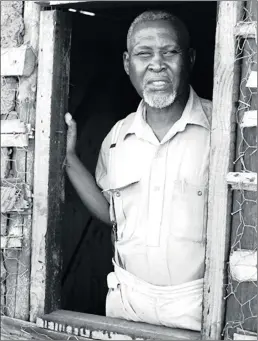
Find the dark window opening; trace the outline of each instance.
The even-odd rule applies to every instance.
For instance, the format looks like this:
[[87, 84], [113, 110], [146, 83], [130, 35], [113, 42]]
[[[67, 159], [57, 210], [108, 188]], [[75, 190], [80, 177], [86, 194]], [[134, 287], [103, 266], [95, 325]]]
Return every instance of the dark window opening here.
[[[70, 111], [77, 122], [78, 134], [77, 152], [80, 158], [87, 168], [94, 174], [97, 159], [100, 146], [104, 138], [116, 121], [135, 111], [140, 100], [124, 71], [122, 55], [126, 47], [126, 35], [131, 22], [136, 16], [145, 10], [154, 8], [167, 9], [180, 17], [188, 26], [192, 39], [193, 45], [197, 51], [196, 63], [192, 76], [192, 85], [199, 96], [210, 99], [212, 98], [214, 52], [217, 2], [172, 2], [114, 2], [106, 2], [85, 3], [83, 9], [97, 13], [94, 17], [73, 13], [73, 25], [71, 59], [70, 96]], [[112, 250], [110, 233], [110, 228], [92, 218], [82, 203], [68, 179], [66, 185], [65, 213], [63, 225], [63, 240], [62, 244], [63, 266], [62, 293], [62, 309], [101, 315], [105, 315], [105, 301], [107, 290], [106, 278], [108, 273], [112, 271]]]

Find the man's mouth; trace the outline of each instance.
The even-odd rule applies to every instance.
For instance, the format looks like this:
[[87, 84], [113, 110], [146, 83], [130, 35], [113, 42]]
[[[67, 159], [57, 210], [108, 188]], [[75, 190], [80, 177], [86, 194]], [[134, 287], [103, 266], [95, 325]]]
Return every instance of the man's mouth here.
[[164, 90], [168, 88], [170, 84], [168, 81], [164, 80], [149, 80], [146, 85], [147, 88], [155, 90]]

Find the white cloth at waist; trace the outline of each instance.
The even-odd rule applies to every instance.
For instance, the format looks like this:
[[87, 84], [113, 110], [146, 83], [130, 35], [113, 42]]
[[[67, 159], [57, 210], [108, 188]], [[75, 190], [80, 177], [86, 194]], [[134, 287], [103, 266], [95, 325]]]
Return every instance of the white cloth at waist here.
[[122, 284], [136, 288], [138, 292], [141, 292], [151, 296], [157, 297], [161, 297], [163, 294], [167, 298], [173, 298], [179, 295], [191, 294], [198, 293], [203, 289], [204, 279], [200, 279], [178, 285], [168, 286], [159, 286], [151, 284], [143, 280], [138, 278], [124, 269], [118, 266], [113, 259], [114, 271], [107, 276], [108, 288], [112, 289], [116, 289], [120, 284]]

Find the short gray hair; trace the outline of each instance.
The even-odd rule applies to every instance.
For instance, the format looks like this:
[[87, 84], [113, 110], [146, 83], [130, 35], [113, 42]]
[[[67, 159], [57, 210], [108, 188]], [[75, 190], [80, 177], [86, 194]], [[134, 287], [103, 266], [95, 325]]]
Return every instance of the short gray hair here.
[[144, 12], [135, 18], [130, 27], [128, 31], [127, 38], [127, 48], [129, 51], [129, 48], [133, 32], [137, 24], [142, 23], [148, 21], [153, 21], [164, 20], [174, 22], [180, 22], [185, 28], [187, 32], [187, 30], [185, 26], [178, 17], [169, 12], [165, 11], [157, 10], [150, 10]]

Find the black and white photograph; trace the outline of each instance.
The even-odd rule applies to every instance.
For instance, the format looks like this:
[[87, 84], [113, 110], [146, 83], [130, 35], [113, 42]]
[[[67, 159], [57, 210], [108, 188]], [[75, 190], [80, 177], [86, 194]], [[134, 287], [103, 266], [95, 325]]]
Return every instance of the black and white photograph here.
[[258, 300], [257, 295], [257, 1], [171, 1], [101, 1], [97, 0], [65, 1], [18, 1], [1, 1], [1, 282], [1, 340], [257, 340]]

